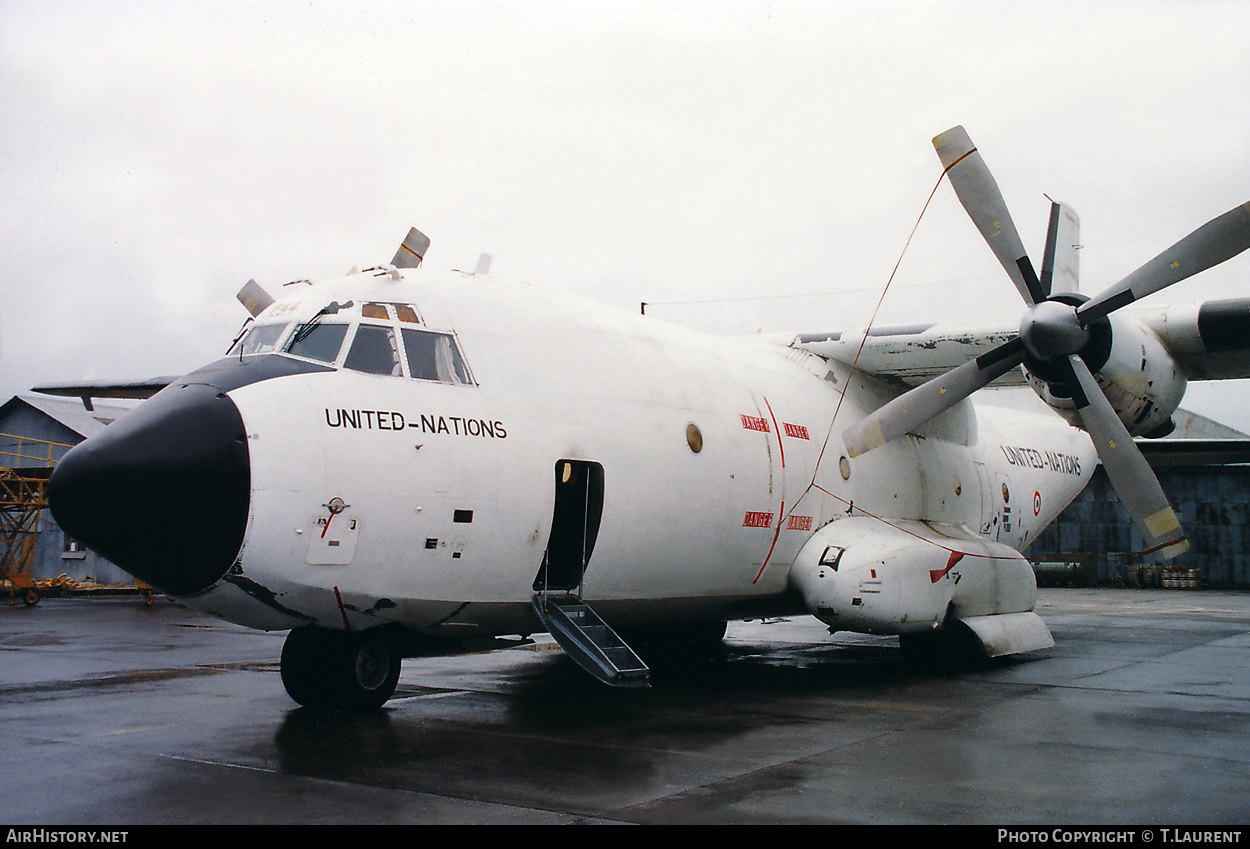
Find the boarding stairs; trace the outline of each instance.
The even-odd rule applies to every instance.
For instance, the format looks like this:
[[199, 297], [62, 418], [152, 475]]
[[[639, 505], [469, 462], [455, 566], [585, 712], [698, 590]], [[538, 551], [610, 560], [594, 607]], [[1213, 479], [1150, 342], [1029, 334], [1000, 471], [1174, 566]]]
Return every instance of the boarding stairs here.
[[579, 596], [572, 594], [551, 594], [544, 592], [534, 595], [533, 603], [536, 613], [561, 648], [584, 670], [602, 682], [614, 687], [629, 688], [645, 688], [650, 686], [650, 672], [647, 666], [623, 640]]

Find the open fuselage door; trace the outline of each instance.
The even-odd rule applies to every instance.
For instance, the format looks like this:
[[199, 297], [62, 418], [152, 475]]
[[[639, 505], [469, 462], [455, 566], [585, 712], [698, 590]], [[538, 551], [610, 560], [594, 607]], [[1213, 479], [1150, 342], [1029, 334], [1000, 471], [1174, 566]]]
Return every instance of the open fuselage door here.
[[604, 473], [602, 465], [588, 461], [563, 459], [557, 462], [553, 520], [546, 552], [534, 582], [534, 608], [539, 618], [565, 652], [587, 672], [608, 685], [620, 687], [649, 687], [649, 669], [581, 597], [582, 581], [593, 551], [602, 518], [604, 499]]
[[598, 463], [575, 460], [560, 460], [556, 465], [554, 511], [550, 536], [542, 564], [534, 581], [533, 590], [542, 593], [559, 592], [580, 594], [582, 579], [592, 553], [602, 517], [604, 490], [603, 467]]

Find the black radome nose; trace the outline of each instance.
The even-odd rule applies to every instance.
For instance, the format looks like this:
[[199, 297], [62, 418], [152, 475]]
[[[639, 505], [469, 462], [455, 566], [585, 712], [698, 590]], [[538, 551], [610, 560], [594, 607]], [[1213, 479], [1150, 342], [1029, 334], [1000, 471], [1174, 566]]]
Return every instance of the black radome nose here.
[[49, 485], [49, 507], [63, 530], [132, 575], [170, 595], [191, 595], [209, 588], [232, 567], [242, 546], [249, 513], [250, 471], [246, 432], [237, 407], [219, 388], [201, 383], [174, 383], [66, 454], [58, 464]]

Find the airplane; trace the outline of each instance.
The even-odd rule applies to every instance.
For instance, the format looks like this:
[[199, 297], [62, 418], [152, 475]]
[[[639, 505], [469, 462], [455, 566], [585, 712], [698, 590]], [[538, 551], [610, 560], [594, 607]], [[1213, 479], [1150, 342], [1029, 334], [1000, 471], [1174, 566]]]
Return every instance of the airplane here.
[[834, 631], [895, 635], [908, 656], [935, 663], [967, 654], [999, 658], [1053, 647], [1053, 636], [1037, 612], [1035, 572], [1020, 552], [1081, 492], [1101, 462], [1142, 535], [1144, 557], [1166, 560], [1186, 550], [1185, 534], [1133, 437], [1164, 434], [1189, 380], [1250, 376], [1250, 298], [1145, 310], [1131, 304], [1250, 247], [1250, 202], [1219, 216], [1097, 296], [1076, 295], [1079, 220], [1069, 206], [1054, 204], [1040, 272], [1035, 272], [991, 174], [962, 126], [934, 138], [945, 176], [1024, 300], [1023, 319], [724, 338], [488, 275], [488, 260], [472, 272], [432, 270], [422, 263], [430, 240], [413, 228], [390, 263], [300, 287], [275, 300], [253, 280], [238, 295], [251, 314], [225, 357], [183, 376], [128, 384], [45, 386], [38, 391], [82, 397], [149, 396], [127, 415], [65, 454], [50, 482], [50, 508], [63, 530], [156, 589], [200, 611], [256, 629], [288, 631], [279, 664], [286, 692], [301, 706], [376, 710], [394, 695], [402, 661], [473, 640], [548, 633], [582, 668], [612, 687], [650, 687], [651, 670], [636, 649], [650, 644], [662, 652], [721, 640], [728, 621], [811, 614]]

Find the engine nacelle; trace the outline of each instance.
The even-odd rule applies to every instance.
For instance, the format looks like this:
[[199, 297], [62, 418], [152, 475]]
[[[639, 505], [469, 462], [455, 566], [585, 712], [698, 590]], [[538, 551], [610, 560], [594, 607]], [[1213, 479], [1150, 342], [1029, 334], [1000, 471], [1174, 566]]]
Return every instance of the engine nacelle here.
[[987, 541], [954, 527], [943, 526], [940, 531], [923, 522], [896, 520], [888, 524], [871, 517], [849, 517], [832, 522], [816, 532], [800, 551], [789, 571], [789, 584], [800, 593], [809, 612], [834, 629], [879, 634], [909, 634], [929, 632], [941, 626], [948, 615], [961, 619], [1032, 611], [1036, 600], [1036, 583], [1031, 566], [1017, 551], [999, 543]]
[[[1132, 317], [1112, 315], [1107, 319], [1111, 325], [1097, 334], [1083, 354], [1104, 393], [1132, 436], [1162, 436], [1172, 430], [1171, 417], [1179, 405], [1186, 389], [1187, 379], [1159, 339], [1150, 329]], [[1073, 425], [1082, 425], [1069, 389], [1057, 372], [1030, 362], [1025, 371], [1028, 382], [1042, 399]]]

